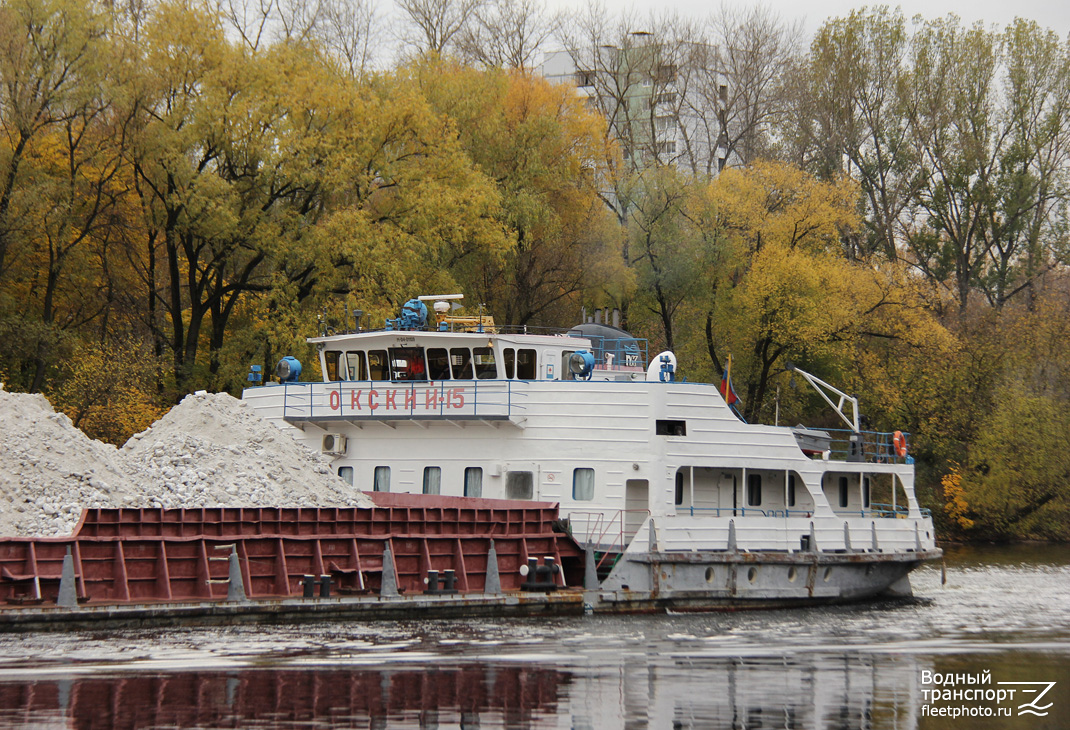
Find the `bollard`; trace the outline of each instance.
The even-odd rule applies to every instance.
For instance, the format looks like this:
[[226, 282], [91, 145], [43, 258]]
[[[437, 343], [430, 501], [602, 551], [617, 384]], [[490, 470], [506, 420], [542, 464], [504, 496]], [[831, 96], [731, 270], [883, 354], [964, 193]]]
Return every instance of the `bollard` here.
[[306, 574], [302, 578], [301, 582], [303, 587], [303, 598], [310, 599], [314, 597], [316, 580], [315, 576]]
[[439, 592], [439, 572], [436, 570], [428, 570], [427, 578], [425, 580], [427, 587], [424, 592], [430, 594], [435, 594]]
[[319, 582], [320, 585], [319, 598], [329, 598], [331, 594], [330, 588], [332, 583], [331, 575], [321, 575]]

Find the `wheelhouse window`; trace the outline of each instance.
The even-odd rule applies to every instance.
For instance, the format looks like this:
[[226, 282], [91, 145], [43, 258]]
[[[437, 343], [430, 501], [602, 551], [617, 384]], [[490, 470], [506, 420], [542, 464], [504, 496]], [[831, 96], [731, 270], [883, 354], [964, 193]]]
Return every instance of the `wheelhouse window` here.
[[454, 379], [473, 379], [472, 360], [471, 351], [467, 348], [450, 348], [450, 361], [452, 373]]
[[346, 375], [348, 380], [353, 381], [369, 380], [366, 358], [364, 351], [350, 351], [346, 353]]
[[508, 472], [506, 480], [506, 497], [509, 499], [529, 500], [533, 498], [534, 491], [533, 488], [533, 473], [529, 471], [518, 471], [516, 472]]
[[589, 501], [594, 499], [594, 469], [590, 468], [577, 468], [574, 470], [573, 489], [573, 499], [577, 501]]
[[397, 381], [420, 381], [428, 379], [423, 354], [423, 348], [415, 347], [407, 347], [405, 348], [390, 348], [391, 379]]
[[479, 467], [466, 467], [464, 474], [464, 496], [469, 497], [481, 497], [482, 493], [482, 484], [483, 470]]
[[494, 352], [492, 348], [474, 348], [474, 354], [475, 374], [477, 379], [492, 379], [497, 378], [497, 367]]
[[537, 365], [536, 352], [534, 349], [519, 349], [517, 353], [516, 378], [522, 380], [536, 380], [536, 363]]
[[431, 380], [441, 380], [450, 379], [450, 363], [449, 356], [445, 348], [429, 348], [426, 352], [428, 375]]
[[368, 351], [368, 357], [369, 379], [375, 381], [382, 381], [389, 380], [390, 376], [386, 350]]
[[380, 492], [389, 492], [390, 482], [390, 467], [386, 466], [376, 466], [374, 472], [373, 487], [373, 491]]
[[762, 476], [759, 474], [748, 474], [748, 483], [747, 502], [748, 506], [760, 506], [762, 499]]
[[437, 495], [441, 493], [441, 468], [436, 466], [424, 467], [423, 478], [423, 494], [432, 494]]
[[327, 351], [324, 353], [327, 381], [339, 381], [339, 361], [342, 353], [338, 351]]
[[516, 352], [514, 348], [504, 348], [503, 353], [503, 357], [505, 376], [508, 379], [513, 379], [515, 375], [515, 370]]

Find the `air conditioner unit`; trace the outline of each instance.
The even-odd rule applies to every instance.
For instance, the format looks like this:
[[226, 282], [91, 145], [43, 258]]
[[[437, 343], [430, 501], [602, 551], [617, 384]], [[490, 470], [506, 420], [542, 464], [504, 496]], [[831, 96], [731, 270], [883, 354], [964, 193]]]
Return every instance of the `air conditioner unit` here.
[[322, 436], [321, 445], [321, 449], [322, 453], [330, 455], [345, 455], [347, 447], [347, 437], [338, 433], [327, 433]]

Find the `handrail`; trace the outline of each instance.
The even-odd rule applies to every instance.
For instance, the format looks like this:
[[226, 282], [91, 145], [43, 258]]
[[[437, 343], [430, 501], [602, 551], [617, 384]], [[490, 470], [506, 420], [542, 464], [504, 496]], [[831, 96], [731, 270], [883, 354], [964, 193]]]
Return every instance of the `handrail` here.
[[[878, 463], [914, 463], [910, 455], [900, 456], [896, 451], [894, 443], [894, 432], [860, 431], [861, 440], [861, 460], [865, 462]], [[830, 455], [835, 457], [839, 460], [848, 460], [852, 455], [852, 446], [851, 437], [855, 433], [847, 429], [837, 429], [821, 428], [833, 437], [829, 451]], [[909, 453], [909, 432], [899, 432], [907, 448]]]

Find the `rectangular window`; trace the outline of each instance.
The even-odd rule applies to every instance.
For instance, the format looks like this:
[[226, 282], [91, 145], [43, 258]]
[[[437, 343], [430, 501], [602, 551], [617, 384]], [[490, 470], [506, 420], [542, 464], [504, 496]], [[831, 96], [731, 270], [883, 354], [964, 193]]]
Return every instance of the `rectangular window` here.
[[428, 375], [431, 380], [441, 380], [450, 379], [449, 357], [445, 348], [429, 348], [426, 352]]
[[682, 436], [686, 436], [686, 422], [681, 420], [668, 420], [658, 419], [656, 422], [656, 435]]
[[493, 379], [497, 378], [497, 371], [495, 355], [492, 348], [475, 348], [474, 351], [475, 374], [477, 379]]
[[848, 478], [842, 475], [839, 479], [839, 506], [842, 508], [848, 506], [849, 496]]
[[870, 505], [870, 477], [863, 477], [862, 486], [862, 498], [863, 508], [869, 509]]
[[389, 492], [390, 482], [390, 467], [386, 466], [376, 466], [374, 472], [373, 491], [380, 492]]
[[425, 467], [423, 474], [423, 494], [432, 494], [437, 495], [441, 493], [441, 467]]
[[516, 351], [512, 348], [505, 348], [503, 351], [503, 356], [505, 372], [505, 377], [509, 379], [513, 379], [515, 374], [515, 369]]
[[682, 471], [677, 471], [675, 478], [675, 497], [674, 504], [678, 506], [682, 505], [684, 500], [684, 475]]
[[354, 470], [352, 466], [342, 466], [337, 469], [338, 476], [351, 486], [354, 484]]
[[346, 353], [347, 375], [347, 379], [351, 381], [359, 381], [368, 379], [367, 366], [364, 352], [360, 351], [351, 351]]
[[561, 379], [572, 380], [573, 378], [569, 366], [569, 361], [574, 352], [575, 351], [563, 351], [561, 355], [561, 366], [560, 371], [561, 375]]
[[747, 498], [748, 506], [760, 506], [762, 499], [762, 476], [759, 474], [750, 474], [748, 477], [748, 487]]
[[481, 497], [482, 493], [482, 482], [483, 470], [479, 467], [466, 467], [464, 475], [464, 496], [469, 497]]
[[516, 472], [508, 472], [506, 480], [506, 497], [509, 499], [529, 500], [533, 498], [533, 473], [529, 471], [518, 471]]
[[375, 381], [383, 381], [388, 380], [390, 376], [386, 351], [368, 351], [369, 379]]
[[516, 378], [522, 380], [536, 380], [536, 351], [532, 349], [522, 349], [517, 351], [517, 359]]
[[471, 351], [467, 348], [452, 348], [450, 351], [450, 360], [453, 378], [456, 379], [472, 379], [473, 375], [471, 357]]
[[577, 468], [574, 470], [573, 491], [573, 499], [579, 501], [589, 501], [594, 499], [594, 469], [590, 468]]
[[426, 380], [427, 376], [423, 356], [423, 348], [415, 347], [407, 348], [391, 348], [389, 352], [391, 365], [392, 380], [401, 381]]
[[339, 381], [339, 361], [342, 353], [335, 351], [328, 351], [324, 352], [327, 381]]
[[796, 478], [794, 474], [788, 475], [787, 504], [788, 507], [794, 507], [796, 503]]

